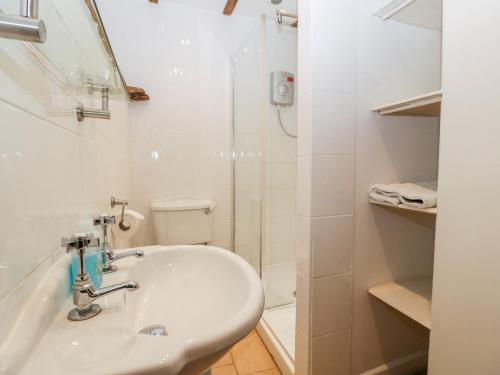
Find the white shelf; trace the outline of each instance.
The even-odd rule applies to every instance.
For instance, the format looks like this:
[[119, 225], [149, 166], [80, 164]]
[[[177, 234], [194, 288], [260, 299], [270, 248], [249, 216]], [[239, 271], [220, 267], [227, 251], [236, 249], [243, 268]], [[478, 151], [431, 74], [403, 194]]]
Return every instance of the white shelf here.
[[410, 207], [402, 205], [395, 206], [391, 204], [378, 201], [373, 199], [369, 199], [369, 203], [372, 204], [379, 206], [395, 209], [399, 210], [415, 212], [432, 215], [437, 215], [438, 211], [437, 207], [424, 209], [418, 208]]
[[442, 0], [391, 0], [374, 14], [384, 20], [392, 20], [412, 25], [440, 31], [442, 30], [442, 20], [443, 16], [442, 7]]
[[430, 313], [431, 309], [432, 283], [432, 278], [428, 277], [423, 277], [407, 280], [408, 281], [389, 282], [369, 289], [368, 292], [372, 295], [428, 329], [431, 329]]
[[390, 104], [374, 108], [373, 111], [377, 112], [381, 115], [406, 116], [424, 116], [439, 117], [441, 109], [442, 91], [438, 90], [430, 93], [394, 102]]

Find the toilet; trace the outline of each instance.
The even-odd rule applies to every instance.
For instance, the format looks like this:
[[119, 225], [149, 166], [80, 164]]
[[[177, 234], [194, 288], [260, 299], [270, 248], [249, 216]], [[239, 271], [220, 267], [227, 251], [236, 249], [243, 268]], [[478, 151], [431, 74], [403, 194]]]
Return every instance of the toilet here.
[[213, 210], [216, 204], [210, 199], [193, 196], [174, 196], [152, 201], [150, 206], [152, 213], [153, 223], [157, 244], [162, 245], [183, 245], [206, 244], [212, 240], [213, 230]]

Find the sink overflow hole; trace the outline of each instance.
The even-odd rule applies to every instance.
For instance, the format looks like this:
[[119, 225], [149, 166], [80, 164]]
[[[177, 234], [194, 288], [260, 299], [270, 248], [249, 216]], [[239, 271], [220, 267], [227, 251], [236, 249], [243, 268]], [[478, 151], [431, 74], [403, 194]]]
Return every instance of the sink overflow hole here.
[[139, 331], [139, 334], [144, 334], [154, 336], [166, 336], [168, 335], [167, 331], [165, 327], [161, 325], [151, 325], [144, 328]]

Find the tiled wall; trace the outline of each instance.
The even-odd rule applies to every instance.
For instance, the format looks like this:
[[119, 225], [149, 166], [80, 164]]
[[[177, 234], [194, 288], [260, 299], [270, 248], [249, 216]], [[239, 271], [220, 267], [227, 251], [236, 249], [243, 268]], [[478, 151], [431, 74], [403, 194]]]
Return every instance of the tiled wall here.
[[67, 236], [77, 232], [92, 230], [91, 217], [97, 213], [109, 211], [109, 200], [112, 195], [128, 196], [130, 192], [129, 153], [129, 128], [127, 104], [122, 96], [110, 101], [111, 121], [96, 121], [88, 119], [79, 123], [73, 110], [78, 100], [88, 106], [98, 107], [101, 99], [80, 96], [79, 88], [55, 78], [53, 66], [49, 64], [28, 44], [0, 38], [0, 120], [1, 125], [0, 150], [0, 343], [5, 338], [29, 294], [54, 260], [61, 255], [60, 241], [62, 236]]
[[355, 2], [348, 0], [299, 2], [300, 27], [299, 32], [299, 120], [297, 218], [297, 315], [296, 374], [333, 375], [350, 374], [351, 329], [352, 311], [352, 278], [354, 167], [355, 43]]
[[[232, 248], [232, 89], [230, 56], [257, 21], [235, 16], [225, 18], [221, 13], [162, 2], [157, 5], [145, 2], [106, 0], [98, 3], [118, 60], [129, 84], [144, 87], [152, 99], [148, 102], [131, 104], [132, 191], [131, 206], [145, 215], [145, 221], [132, 242], [136, 245], [149, 245], [155, 243], [152, 222], [149, 207], [151, 200], [176, 195], [196, 195], [212, 198], [217, 204], [214, 214], [214, 236], [212, 244], [226, 248]], [[138, 24], [142, 27], [129, 27]]]

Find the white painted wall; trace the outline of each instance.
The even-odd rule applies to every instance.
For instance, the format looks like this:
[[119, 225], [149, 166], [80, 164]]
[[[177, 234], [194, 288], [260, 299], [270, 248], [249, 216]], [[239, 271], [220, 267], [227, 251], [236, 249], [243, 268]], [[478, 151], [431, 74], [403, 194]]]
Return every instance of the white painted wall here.
[[471, 2], [459, 0], [444, 2], [443, 58], [443, 81], [444, 97], [442, 111], [439, 185], [439, 212], [437, 226], [430, 355], [430, 375], [453, 374], [459, 375], [474, 374], [494, 375], [500, 373], [500, 358], [497, 351], [500, 346], [500, 302], [499, 296], [500, 274], [500, 240], [499, 221], [500, 203], [497, 198], [500, 187], [500, 113], [498, 109], [500, 94], [500, 47], [498, 43], [500, 3], [483, 0]]
[[217, 204], [214, 214], [214, 236], [212, 244], [226, 248], [232, 248], [232, 89], [230, 56], [257, 21], [236, 16], [225, 17], [219, 12], [161, 2], [157, 5], [145, 2], [113, 0], [102, 0], [98, 5], [119, 63], [128, 83], [145, 88], [151, 98], [150, 102], [130, 104], [132, 164], [132, 187], [131, 206], [146, 216], [143, 226], [133, 239], [134, 245], [148, 245], [155, 244], [152, 222], [149, 207], [151, 200], [176, 195], [196, 195], [212, 198]]
[[356, 140], [355, 212], [353, 267], [354, 276], [353, 293], [352, 374], [359, 374], [406, 356], [426, 349], [428, 345], [428, 331], [367, 294], [368, 288], [389, 281], [408, 278], [418, 275], [428, 275], [432, 273], [435, 219], [426, 215], [403, 214], [369, 205], [367, 199], [368, 188], [373, 184], [412, 181], [430, 181], [436, 179], [438, 163], [439, 120], [414, 117], [383, 117], [371, 112], [373, 107], [440, 89], [441, 57], [441, 33], [392, 21], [383, 22], [372, 14], [386, 1], [358, 0], [357, 5]]
[[[55, 74], [53, 65], [48, 64], [30, 45], [16, 41], [0, 39], [0, 120], [1, 124], [0, 153], [0, 344], [5, 338], [34, 287], [53, 262], [64, 253], [60, 245], [61, 237], [78, 232], [92, 230], [91, 218], [97, 213], [109, 211], [109, 200], [112, 195], [128, 197], [130, 193], [128, 108], [124, 96], [119, 96], [110, 102], [111, 121], [86, 120], [78, 123], [74, 110], [77, 100], [88, 106], [99, 107], [100, 98], [83, 95], [80, 89], [68, 83], [75, 83]], [[72, 45], [60, 45], [60, 52], [65, 52], [68, 59], [79, 62], [73, 66], [81, 73], [85, 66], [72, 51]], [[50, 30], [65, 27], [61, 24], [54, 24], [57, 20], [45, 18]], [[100, 43], [96, 34], [92, 43]], [[54, 33], [49, 33], [48, 38], [55, 38]]]

